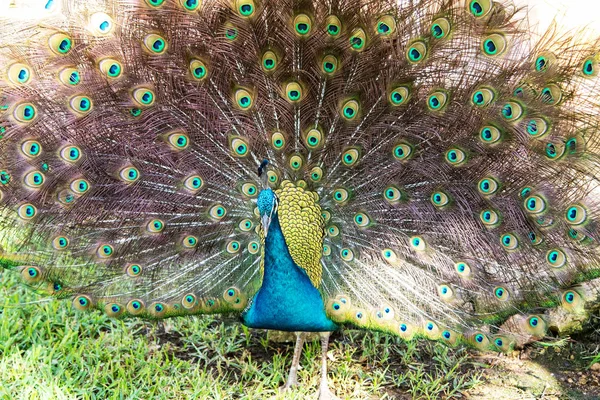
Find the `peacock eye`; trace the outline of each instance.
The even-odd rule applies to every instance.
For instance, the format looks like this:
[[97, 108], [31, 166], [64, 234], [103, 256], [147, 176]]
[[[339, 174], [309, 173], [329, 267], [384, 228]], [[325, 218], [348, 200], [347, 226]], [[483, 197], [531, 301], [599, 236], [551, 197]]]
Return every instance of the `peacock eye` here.
[[107, 78], [111, 79], [115, 79], [119, 78], [122, 74], [123, 68], [122, 64], [116, 60], [111, 58], [107, 58], [99, 61], [99, 69]]
[[209, 216], [213, 219], [217, 221], [218, 221], [224, 218], [227, 213], [227, 212], [226, 208], [222, 205], [220, 204], [216, 204], [209, 208]]
[[190, 62], [189, 66], [189, 70], [193, 79], [199, 81], [203, 81], [208, 75], [208, 70], [206, 64], [202, 61], [198, 59], [192, 59]]
[[354, 253], [351, 249], [347, 248], [342, 248], [340, 251], [340, 255], [343, 260], [348, 262], [353, 260], [354, 258]]
[[390, 36], [396, 32], [396, 22], [395, 18], [389, 15], [379, 17], [376, 24], [377, 32], [380, 36], [386, 37]]
[[409, 239], [409, 242], [412, 248], [417, 251], [424, 251], [426, 248], [426, 243], [424, 239], [420, 236], [414, 236]]
[[439, 208], [441, 208], [449, 204], [450, 200], [449, 196], [444, 192], [442, 191], [437, 191], [431, 194], [431, 201], [433, 205]]
[[338, 37], [340, 34], [342, 29], [340, 28], [342, 27], [341, 22], [338, 17], [334, 15], [331, 15], [326, 18], [326, 31], [329, 36], [333, 38]]
[[427, 47], [424, 41], [417, 41], [412, 43], [408, 48], [406, 52], [406, 56], [408, 61], [413, 64], [416, 64], [424, 60], [427, 55]]
[[96, 252], [96, 256], [101, 259], [104, 259], [109, 258], [113, 255], [114, 251], [114, 249], [111, 245], [107, 244], [102, 244], [97, 247]]
[[493, 89], [487, 87], [483, 87], [473, 92], [471, 100], [473, 104], [478, 107], [485, 107], [489, 105], [495, 98], [495, 93]]
[[90, 185], [88, 181], [86, 179], [80, 178], [81, 179], [76, 179], [72, 181], [70, 185], [70, 189], [75, 193], [80, 194], [80, 195], [85, 193], [90, 189]]
[[290, 82], [286, 85], [285, 89], [286, 97], [287, 100], [293, 103], [299, 102], [303, 97], [303, 89], [301, 85], [297, 82]]
[[25, 203], [18, 207], [17, 213], [20, 218], [26, 221], [29, 220], [33, 219], [37, 214], [37, 208], [33, 205], [29, 203]]
[[501, 301], [507, 301], [509, 298], [509, 292], [504, 287], [498, 286], [499, 287], [495, 287], [493, 291], [495, 298]]
[[324, 244], [323, 247], [323, 256], [330, 256], [331, 254], [331, 247], [328, 245]]
[[279, 176], [277, 172], [273, 171], [267, 171], [267, 177], [270, 184], [274, 185], [278, 183], [279, 181]]
[[37, 171], [31, 171], [24, 176], [24, 184], [30, 188], [32, 189], [36, 189], [40, 188], [43, 184], [45, 180], [44, 176], [41, 172]]
[[340, 205], [345, 204], [349, 198], [349, 191], [344, 188], [338, 188], [334, 190], [333, 194], [333, 198], [336, 203]]
[[446, 18], [438, 18], [432, 22], [431, 31], [432, 36], [436, 39], [441, 39], [445, 38], [449, 35], [451, 27], [450, 21]]
[[75, 113], [79, 115], [83, 115], [87, 114], [91, 111], [93, 107], [93, 102], [88, 96], [80, 95], [79, 96], [75, 96], [71, 98], [69, 104], [71, 108]]
[[241, 17], [248, 18], [252, 17], [255, 13], [255, 11], [256, 7], [254, 2], [250, 0], [237, 0], [236, 3], [236, 9]]
[[52, 241], [52, 245], [55, 250], [63, 250], [67, 248], [69, 244], [69, 240], [67, 237], [63, 236], [57, 236], [59, 237], [55, 237]]
[[496, 126], [488, 125], [481, 128], [479, 136], [480, 140], [485, 144], [490, 144], [488, 145], [494, 144], [500, 141], [502, 135], [500, 131]]
[[503, 107], [501, 112], [504, 119], [511, 122], [519, 120], [523, 114], [523, 107], [518, 102], [514, 101], [510, 101], [505, 103]]
[[231, 254], [233, 254], [237, 253], [240, 249], [240, 244], [238, 241], [232, 240], [233, 241], [229, 241], [226, 247], [226, 251]]
[[270, 50], [264, 53], [262, 57], [262, 65], [263, 69], [267, 72], [273, 71], [277, 68], [278, 64], [278, 58], [275, 52], [274, 52]]
[[485, 55], [492, 57], [498, 56], [505, 52], [507, 48], [507, 42], [504, 36], [498, 33], [494, 33], [484, 38], [482, 42], [481, 47]]
[[239, 222], [238, 227], [241, 231], [246, 232], [250, 231], [254, 228], [254, 224], [251, 220], [246, 218]]
[[185, 248], [189, 249], [194, 248], [196, 247], [198, 243], [198, 239], [197, 237], [192, 235], [187, 235], [189, 236], [185, 236], [182, 240], [182, 246]]
[[312, 28], [312, 22], [310, 18], [305, 14], [299, 14], [295, 16], [293, 23], [296, 34], [301, 37], [305, 37], [309, 35]]
[[253, 198], [257, 196], [258, 192], [257, 186], [253, 183], [243, 183], [241, 187], [241, 191], [243, 195], [249, 197]]
[[143, 87], [133, 90], [133, 99], [137, 104], [138, 106], [143, 107], [149, 107], [153, 105], [155, 101], [155, 95], [154, 91], [148, 88]]
[[126, 274], [130, 277], [135, 277], [139, 276], [142, 272], [142, 268], [141, 265], [137, 264], [128, 264], [126, 267]]
[[444, 109], [447, 103], [448, 99], [448, 94], [444, 91], [435, 91], [429, 95], [427, 102], [428, 109], [432, 111], [440, 111]]
[[383, 192], [383, 196], [386, 201], [391, 204], [395, 204], [402, 200], [402, 192], [395, 186], [391, 185], [387, 187], [386, 187]]
[[470, 278], [471, 276], [471, 268], [468, 263], [467, 263], [463, 261], [460, 261], [455, 263], [455, 269], [459, 275], [460, 276], [464, 278]]
[[546, 203], [544, 199], [540, 196], [536, 195], [532, 195], [527, 197], [524, 201], [524, 205], [527, 212], [534, 214], [538, 214], [544, 212], [546, 208]]
[[485, 177], [478, 182], [478, 190], [482, 195], [487, 196], [492, 195], [496, 193], [499, 187], [499, 184], [497, 180], [491, 177]]
[[16, 105], [13, 112], [13, 116], [15, 119], [17, 121], [24, 124], [32, 122], [37, 116], [37, 110], [35, 106], [31, 103], [21, 103]]
[[252, 253], [253, 255], [258, 253], [260, 249], [260, 244], [256, 241], [252, 241], [248, 243], [247, 248], [251, 255]]
[[119, 177], [126, 183], [132, 183], [136, 181], [140, 178], [140, 174], [138, 169], [132, 166], [127, 166], [129, 167], [122, 168], [119, 173]]
[[343, 152], [341, 157], [343, 165], [347, 167], [351, 167], [355, 165], [358, 161], [360, 157], [360, 152], [358, 148], [352, 148], [348, 149]]
[[237, 89], [234, 93], [235, 104], [242, 110], [246, 110], [250, 109], [253, 105], [253, 97], [251, 93], [247, 90], [242, 88], [241, 89]]
[[200, 8], [201, 4], [201, 0], [179, 0], [180, 5], [184, 8], [183, 9], [189, 12], [194, 12], [198, 10]]
[[21, 150], [23, 154], [24, 155], [29, 158], [34, 158], [40, 155], [42, 151], [42, 147], [40, 143], [38, 141], [34, 140], [26, 140], [21, 146]]
[[57, 55], [65, 55], [69, 53], [72, 48], [72, 42], [71, 38], [67, 35], [63, 33], [56, 33], [51, 35], [48, 41], [48, 44], [51, 51]]
[[234, 137], [230, 142], [230, 146], [234, 156], [239, 157], [244, 157], [248, 155], [249, 153], [249, 147], [248, 142], [244, 139], [240, 137]]
[[148, 222], [146, 226], [146, 230], [151, 233], [159, 233], [163, 231], [165, 227], [165, 223], [162, 220], [158, 219], [153, 219]]
[[112, 18], [107, 14], [103, 12], [98, 12], [91, 15], [90, 18], [88, 27], [92, 34], [96, 36], [106, 36], [112, 34], [115, 26]]
[[356, 213], [354, 216], [354, 223], [359, 227], [366, 227], [370, 225], [371, 221], [370, 217], [366, 214], [361, 212], [360, 213]]
[[327, 232], [328, 236], [333, 237], [337, 237], [340, 233], [340, 232], [339, 228], [335, 225], [332, 225], [327, 228]]
[[25, 85], [31, 82], [32, 74], [31, 68], [27, 65], [22, 63], [13, 63], [8, 69], [7, 73], [7, 77], [10, 83], [14, 85]]
[[471, 0], [468, 4], [469, 10], [473, 16], [479, 19], [484, 17], [488, 15], [491, 10], [492, 10], [493, 4], [492, 0]]
[[153, 8], [157, 8], [162, 6], [163, 5], [165, 0], [145, 0], [148, 5]]
[[351, 48], [355, 51], [360, 52], [364, 50], [366, 46], [366, 35], [365, 31], [361, 28], [355, 28], [352, 32], [350, 36], [350, 42]]
[[556, 105], [560, 103], [562, 99], [562, 91], [558, 85], [554, 84], [549, 84], [543, 88], [541, 92], [541, 99], [544, 103], [552, 105]]
[[337, 58], [333, 55], [327, 55], [322, 59], [321, 66], [321, 71], [326, 75], [332, 76], [337, 70], [339, 62]]
[[167, 43], [165, 39], [161, 36], [157, 34], [149, 34], [145, 36], [143, 43], [146, 49], [150, 54], [161, 55], [165, 53], [167, 49]]
[[492, 210], [483, 210], [480, 214], [480, 219], [483, 223], [485, 225], [489, 227], [493, 227], [498, 225], [500, 220], [500, 216], [499, 215], [496, 211]]
[[229, 23], [228, 22], [225, 26], [225, 38], [230, 41], [233, 41], [237, 39], [238, 35], [238, 30], [236, 27]]
[[382, 254], [385, 260], [389, 263], [393, 265], [397, 263], [398, 261], [398, 257], [395, 251], [391, 249], [387, 248], [382, 249]]
[[582, 71], [584, 77], [592, 77], [596, 75], [597, 75], [597, 69], [598, 65], [595, 58], [591, 57], [593, 58], [589, 58], [584, 61], [581, 67], [581, 71]]
[[313, 150], [321, 147], [323, 143], [323, 135], [321, 131], [318, 129], [314, 128], [309, 130], [306, 134], [305, 141], [305, 145], [311, 150]]
[[357, 100], [347, 100], [347, 101], [343, 103], [341, 110], [342, 117], [347, 120], [350, 121], [354, 120], [357, 117], [360, 110], [360, 106]]
[[587, 212], [585, 208], [580, 205], [576, 204], [570, 206], [565, 213], [565, 218], [567, 222], [572, 225], [580, 225], [586, 222], [587, 218]]
[[296, 154], [289, 158], [289, 165], [292, 170], [297, 171], [303, 166], [304, 162], [303, 158], [300, 155]]
[[563, 266], [567, 263], [567, 258], [565, 252], [560, 249], [552, 249], [547, 252], [546, 256], [546, 260], [550, 266], [554, 267], [555, 268], [559, 268]]
[[186, 149], [189, 145], [190, 141], [189, 136], [185, 132], [177, 131], [179, 132], [174, 132], [167, 135], [166, 140], [169, 145], [175, 150], [182, 150]]
[[458, 166], [462, 165], [466, 162], [467, 158], [465, 152], [460, 149], [456, 148], [450, 148], [445, 154], [445, 159], [450, 165], [454, 166]]
[[506, 233], [501, 236], [500, 241], [500, 242], [504, 249], [509, 250], [509, 251], [517, 249], [519, 245], [519, 242], [516, 236], [510, 233]]
[[390, 94], [389, 95], [389, 99], [390, 103], [394, 106], [398, 106], [403, 104], [408, 100], [410, 93], [409, 88], [405, 86], [400, 86], [391, 90]]

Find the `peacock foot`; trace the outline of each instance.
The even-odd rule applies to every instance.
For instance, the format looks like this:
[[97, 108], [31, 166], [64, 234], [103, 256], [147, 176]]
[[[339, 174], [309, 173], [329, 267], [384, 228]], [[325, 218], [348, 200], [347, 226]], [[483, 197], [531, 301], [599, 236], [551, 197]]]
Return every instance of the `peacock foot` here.
[[318, 400], [341, 400], [333, 394], [329, 389], [328, 387], [321, 387], [318, 393]]
[[285, 385], [279, 388], [279, 393], [288, 393], [294, 388], [298, 386], [298, 384], [297, 379], [294, 379], [291, 383], [289, 379], [288, 381]]

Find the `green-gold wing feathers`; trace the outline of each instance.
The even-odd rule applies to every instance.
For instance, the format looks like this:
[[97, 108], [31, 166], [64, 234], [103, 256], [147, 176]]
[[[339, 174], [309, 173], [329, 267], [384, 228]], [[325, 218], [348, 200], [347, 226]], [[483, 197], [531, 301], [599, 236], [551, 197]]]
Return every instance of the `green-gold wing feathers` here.
[[[334, 321], [392, 332], [408, 339], [418, 334], [452, 343], [462, 338], [483, 349], [494, 345], [503, 350], [544, 335], [557, 312], [577, 313], [595, 298], [600, 265], [598, 214], [600, 210], [600, 87], [597, 79], [600, 43], [551, 33], [532, 43], [529, 28], [513, 4], [488, 0], [456, 1], [260, 1], [115, 1], [59, 2], [41, 15], [0, 17], [0, 127], [1, 244], [5, 261], [16, 264], [28, 285], [59, 297], [72, 297], [76, 308], [99, 308], [114, 316], [162, 317], [203, 313], [241, 312], [260, 285], [263, 239], [254, 200], [265, 184], [277, 189], [290, 183], [304, 189], [306, 205], [278, 210], [282, 219], [306, 229], [297, 209], [319, 204], [325, 228], [293, 248], [312, 249], [324, 233], [321, 261], [299, 261], [322, 292], [328, 314]], [[264, 181], [256, 172], [264, 159], [269, 160]]]

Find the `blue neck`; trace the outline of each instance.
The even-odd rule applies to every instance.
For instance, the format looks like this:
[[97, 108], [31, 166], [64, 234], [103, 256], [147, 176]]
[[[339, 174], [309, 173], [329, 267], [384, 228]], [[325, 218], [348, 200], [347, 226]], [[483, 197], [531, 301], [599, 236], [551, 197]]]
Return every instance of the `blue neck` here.
[[277, 214], [275, 214], [272, 219], [265, 242], [264, 274], [262, 285], [254, 297], [250, 306], [242, 315], [244, 324], [252, 328], [271, 329], [287, 331], [333, 331], [338, 326], [326, 317], [323, 301], [319, 291], [312, 284], [306, 272], [295, 264], [288, 250], [279, 222]]

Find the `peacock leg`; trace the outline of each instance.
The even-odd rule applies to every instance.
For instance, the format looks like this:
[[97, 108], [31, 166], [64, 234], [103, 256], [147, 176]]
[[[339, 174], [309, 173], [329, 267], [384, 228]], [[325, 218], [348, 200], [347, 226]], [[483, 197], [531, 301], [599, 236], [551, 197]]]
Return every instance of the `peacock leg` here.
[[321, 377], [320, 390], [319, 388], [318, 399], [321, 400], [340, 400], [335, 396], [333, 395], [328, 386], [327, 373], [327, 354], [329, 339], [331, 332], [322, 332], [320, 334], [322, 350], [322, 358]]
[[302, 351], [306, 335], [306, 332], [296, 332], [296, 343], [292, 363], [286, 384], [279, 390], [282, 392], [286, 391], [298, 384], [297, 379], [297, 374], [300, 358]]

